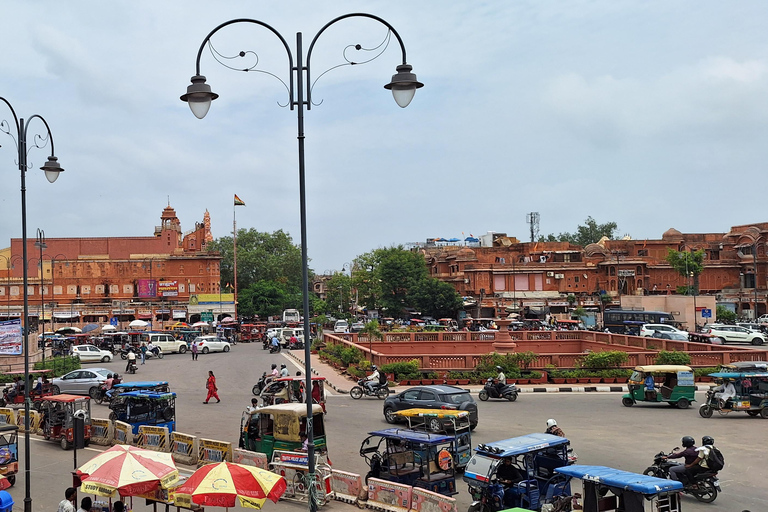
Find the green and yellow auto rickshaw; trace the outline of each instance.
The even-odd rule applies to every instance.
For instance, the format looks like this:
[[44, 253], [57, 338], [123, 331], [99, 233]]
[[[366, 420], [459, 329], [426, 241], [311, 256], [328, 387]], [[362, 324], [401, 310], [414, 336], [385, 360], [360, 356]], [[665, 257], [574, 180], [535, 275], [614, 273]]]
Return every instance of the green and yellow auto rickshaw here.
[[636, 367], [628, 382], [628, 393], [622, 396], [622, 404], [628, 408], [639, 402], [662, 403], [664, 402], [682, 409], [688, 408], [694, 400], [695, 393], [694, 374], [690, 367], [682, 365], [647, 365]]
[[[252, 451], [264, 453], [270, 461], [274, 450], [291, 451], [299, 451], [302, 446], [302, 440], [300, 434], [306, 432], [307, 422], [307, 406], [302, 403], [284, 403], [265, 407], [249, 408], [242, 414], [239, 447]], [[327, 455], [327, 446], [322, 407], [315, 403], [312, 407], [312, 428], [314, 444], [316, 453]]]

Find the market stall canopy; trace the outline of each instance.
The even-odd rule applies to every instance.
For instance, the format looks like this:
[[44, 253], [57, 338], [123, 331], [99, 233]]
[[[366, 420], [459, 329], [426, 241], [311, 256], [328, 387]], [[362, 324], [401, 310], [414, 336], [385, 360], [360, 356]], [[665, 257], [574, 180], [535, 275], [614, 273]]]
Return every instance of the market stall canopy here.
[[102, 325], [101, 329], [103, 332], [110, 331], [115, 331], [116, 329], [116, 327], [110, 324], [108, 324], [103, 326]]
[[88, 324], [82, 328], [82, 332], [85, 333], [87, 333], [98, 329], [100, 327], [96, 324]]
[[248, 466], [226, 462], [213, 464], [207, 464], [196, 470], [189, 479], [176, 489], [176, 493], [191, 496], [191, 501], [202, 506], [234, 507], [237, 500], [242, 507], [260, 509], [268, 498], [276, 503], [286, 490], [286, 481], [282, 476], [253, 466]]
[[192, 323], [192, 327], [196, 328], [197, 327], [207, 327], [210, 325], [206, 322], [201, 321], [193, 324]]
[[72, 326], [66, 326], [60, 328], [56, 330], [56, 333], [65, 334], [81, 333], [82, 331], [80, 328]]
[[137, 328], [146, 327], [149, 325], [148, 322], [141, 320], [137, 319], [130, 322], [129, 327], [133, 328]]

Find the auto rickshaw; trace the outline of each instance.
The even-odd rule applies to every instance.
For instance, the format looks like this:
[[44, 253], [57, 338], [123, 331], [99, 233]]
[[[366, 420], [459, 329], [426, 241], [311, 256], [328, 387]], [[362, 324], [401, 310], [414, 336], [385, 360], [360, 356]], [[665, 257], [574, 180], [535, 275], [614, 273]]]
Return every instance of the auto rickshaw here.
[[[540, 510], [544, 504], [557, 502], [563, 496], [570, 496], [571, 492], [568, 480], [564, 475], [556, 474], [555, 470], [573, 463], [574, 457], [569, 454], [570, 441], [565, 438], [549, 434], [540, 434], [536, 433], [485, 444], [478, 445], [464, 472], [463, 479], [469, 486], [469, 491], [473, 500], [467, 512], [496, 512], [513, 507], [519, 507], [536, 511]], [[512, 472], [517, 474], [517, 478], [511, 479], [498, 478], [501, 465], [512, 466]], [[511, 461], [508, 465], [505, 460]]]
[[[259, 395], [262, 399], [264, 405], [272, 405], [280, 403], [292, 402], [305, 403], [304, 392], [306, 380], [304, 376], [293, 376], [291, 377], [282, 377], [272, 380], [265, 387]], [[324, 413], [326, 413], [326, 397], [324, 389], [326, 378], [319, 376], [314, 376], [311, 378], [312, 384], [312, 391], [313, 403], [319, 404], [322, 408]]]
[[[40, 370], [29, 370], [31, 386], [30, 391], [30, 399], [35, 403], [34, 406], [44, 397], [52, 395], [51, 384], [47, 380], [47, 376], [51, 374], [52, 369], [44, 369]], [[8, 407], [20, 406], [24, 404], [24, 370], [4, 372], [3, 375], [11, 376], [12, 379], [20, 376], [19, 387], [18, 391], [14, 390], [12, 385], [7, 385], [3, 390], [0, 399], [0, 407]], [[36, 389], [36, 381], [38, 376], [44, 377], [44, 380], [41, 391]]]
[[582, 479], [582, 502], [580, 506], [584, 512], [618, 511], [633, 512], [681, 512], [680, 492], [683, 487], [682, 482], [600, 466], [574, 465], [555, 469], [558, 474], [570, 478]]
[[[295, 451], [301, 448], [302, 444], [300, 433], [306, 432], [307, 408], [306, 404], [296, 403], [285, 403], [276, 405], [254, 408], [249, 408], [242, 414], [239, 447], [252, 451], [265, 453], [270, 461], [274, 450]], [[327, 458], [327, 446], [323, 418], [323, 412], [320, 405], [312, 405], [312, 422], [315, 451]]]
[[[162, 393], [170, 392], [170, 387], [168, 381], [135, 381], [131, 382], [121, 382], [117, 384], [113, 384], [111, 390], [106, 390], [103, 384], [98, 395], [94, 400], [97, 404], [101, 404], [105, 401], [109, 402], [122, 393], [133, 391], [152, 391]], [[105, 395], [110, 391], [111, 398]]]
[[417, 487], [449, 496], [457, 493], [453, 450], [455, 446], [455, 437], [446, 435], [399, 428], [392, 428], [383, 430], [370, 432], [368, 437], [361, 443], [360, 454], [369, 466], [370, 470], [366, 476], [366, 482], [372, 477]]
[[18, 472], [18, 427], [14, 425], [2, 424], [0, 427], [0, 474], [6, 478], [11, 486], [15, 485], [16, 475]]
[[110, 420], [117, 420], [131, 424], [133, 433], [137, 435], [139, 426], [146, 425], [168, 428], [169, 434], [175, 430], [175, 402], [176, 394], [172, 392], [160, 392], [136, 390], [122, 393], [113, 399], [110, 405], [111, 412], [109, 416]]
[[[681, 365], [648, 365], [636, 367], [629, 380], [628, 387], [629, 392], [622, 397], [622, 404], [627, 407], [631, 407], [638, 402], [665, 403], [683, 409], [688, 408], [695, 399], [696, 387], [694, 383], [694, 373], [690, 367]], [[654, 387], [652, 391], [646, 389], [645, 380], [650, 374], [654, 379]]]
[[450, 451], [454, 459], [454, 465], [459, 471], [464, 469], [472, 456], [471, 445], [471, 430], [469, 416], [469, 412], [456, 410], [418, 409], [407, 409], [392, 413], [398, 418], [407, 421], [409, 430], [415, 430], [428, 431], [445, 434], [454, 438]]
[[90, 443], [91, 431], [91, 420], [90, 397], [64, 394], [45, 397], [40, 401], [41, 427], [45, 440], [60, 441], [62, 449], [66, 450], [72, 448], [74, 441], [74, 416], [81, 417], [85, 422], [84, 437], [86, 446]]
[[700, 406], [699, 413], [703, 418], [710, 418], [716, 410], [723, 416], [735, 411], [746, 412], [749, 416], [756, 417], [768, 418], [768, 372], [762, 370], [748, 371], [725, 371], [708, 375], [720, 382], [721, 379], [728, 379], [733, 383], [736, 393], [734, 397], [724, 400], [716, 396], [713, 388], [708, 391], [705, 403]]

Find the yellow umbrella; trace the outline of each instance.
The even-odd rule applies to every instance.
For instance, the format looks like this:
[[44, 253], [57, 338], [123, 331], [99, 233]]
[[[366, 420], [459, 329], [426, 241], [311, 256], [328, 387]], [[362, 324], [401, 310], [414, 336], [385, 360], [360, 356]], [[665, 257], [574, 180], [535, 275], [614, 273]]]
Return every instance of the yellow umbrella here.
[[114, 497], [117, 492], [122, 496], [130, 496], [142, 494], [152, 491], [159, 486], [167, 489], [179, 480], [179, 475], [171, 454], [152, 451], [125, 445], [116, 445], [96, 456], [78, 469], [77, 474], [81, 476], [82, 486], [82, 491], [87, 494], [93, 494], [106, 497]]
[[204, 506], [234, 507], [237, 499], [242, 507], [260, 509], [268, 498], [276, 503], [286, 490], [286, 483], [284, 477], [256, 467], [226, 462], [221, 463], [204, 465], [193, 473], [185, 483], [175, 489], [174, 494], [184, 501], [186, 495], [190, 496], [192, 502]]

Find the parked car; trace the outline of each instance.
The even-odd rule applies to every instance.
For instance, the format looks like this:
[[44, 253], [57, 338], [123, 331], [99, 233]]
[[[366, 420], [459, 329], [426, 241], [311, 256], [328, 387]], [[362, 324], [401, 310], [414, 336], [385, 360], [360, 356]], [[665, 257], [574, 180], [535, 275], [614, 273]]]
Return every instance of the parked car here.
[[640, 336], [653, 336], [655, 332], [674, 333], [680, 334], [684, 336], [687, 341], [689, 332], [678, 329], [671, 325], [665, 324], [652, 324], [648, 323], [642, 325], [640, 332]]
[[752, 331], [746, 328], [734, 325], [714, 324], [706, 324], [704, 332], [720, 339], [722, 344], [734, 342], [740, 342], [749, 343], [753, 345], [763, 345], [766, 341], [765, 336], [761, 333]]
[[74, 345], [71, 349], [71, 354], [79, 358], [81, 362], [91, 362], [95, 361], [100, 362], [110, 362], [113, 358], [112, 352], [100, 349], [93, 345]]
[[[395, 395], [390, 395], [384, 402], [383, 411], [385, 419], [388, 423], [394, 423], [398, 421], [393, 412], [397, 411], [416, 408], [434, 409], [463, 410], [469, 412], [470, 429], [474, 429], [478, 423], [478, 409], [476, 403], [467, 390], [458, 387], [445, 385], [430, 385], [413, 387]], [[451, 425], [446, 423], [445, 428]]]
[[351, 325], [351, 327], [350, 332], [355, 333], [362, 331], [365, 327], [365, 322], [356, 322]]
[[345, 320], [337, 320], [334, 325], [334, 333], [344, 333], [349, 332], [349, 325], [347, 321]]
[[214, 335], [207, 335], [205, 336], [200, 336], [194, 339], [192, 343], [197, 344], [199, 352], [205, 354], [218, 351], [223, 352], [230, 352], [230, 343], [225, 340]]
[[763, 330], [760, 325], [761, 324], [757, 323], [737, 322], [736, 325], [750, 330], [754, 332], [762, 332]]
[[74, 370], [60, 377], [52, 379], [51, 384], [51, 390], [54, 395], [61, 394], [89, 395], [92, 399], [98, 397], [99, 387], [107, 380], [107, 376], [114, 372], [105, 368], [90, 368]]
[[679, 332], [675, 332], [655, 331], [652, 336], [653, 338], [662, 339], [681, 341], [689, 341], [689, 337], [687, 333], [685, 334]]
[[185, 353], [188, 349], [187, 344], [184, 340], [176, 340], [171, 334], [159, 333], [148, 333], [144, 334], [141, 334], [139, 338], [140, 343], [151, 343], [155, 346], [159, 347], [163, 353], [168, 353], [177, 352], [181, 354]]

